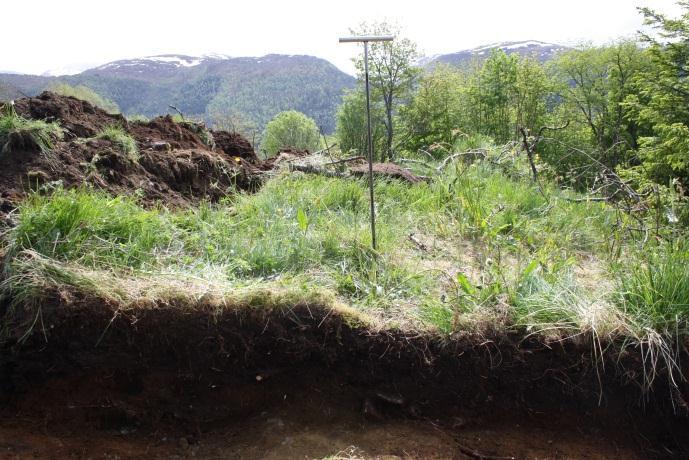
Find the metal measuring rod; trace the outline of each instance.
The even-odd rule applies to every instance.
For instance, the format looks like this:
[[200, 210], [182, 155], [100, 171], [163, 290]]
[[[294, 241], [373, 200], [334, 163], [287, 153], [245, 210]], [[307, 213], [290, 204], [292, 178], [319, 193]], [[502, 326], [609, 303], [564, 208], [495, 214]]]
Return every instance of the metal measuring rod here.
[[369, 42], [389, 42], [393, 40], [394, 36], [351, 36], [338, 38], [340, 43], [364, 43], [364, 61], [365, 77], [366, 99], [368, 143], [369, 156], [368, 154], [369, 172], [370, 211], [371, 232], [372, 238], [372, 247], [375, 251], [377, 247], [376, 239], [375, 220], [374, 188], [373, 175], [373, 161], [374, 155], [372, 133], [370, 110], [370, 97], [369, 82], [368, 59], [368, 46]]

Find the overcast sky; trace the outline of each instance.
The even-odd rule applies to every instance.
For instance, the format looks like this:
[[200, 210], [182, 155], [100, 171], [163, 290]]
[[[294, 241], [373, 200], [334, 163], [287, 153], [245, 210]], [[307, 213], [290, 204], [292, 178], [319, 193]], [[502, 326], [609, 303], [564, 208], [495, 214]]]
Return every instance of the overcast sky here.
[[381, 0], [310, 1], [304, 0], [177, 1], [120, 0], [111, 2], [92, 0], [3, 0], [0, 6], [2, 28], [5, 39], [0, 50], [0, 69], [40, 74], [46, 70], [90, 66], [125, 58], [174, 53], [193, 55], [220, 53], [235, 56], [259, 56], [270, 53], [315, 55], [329, 60], [345, 71], [352, 72], [350, 60], [359, 50], [358, 45], [337, 43], [337, 38], [362, 21], [388, 20], [399, 23], [407, 36], [417, 42], [421, 51], [427, 54], [446, 53], [495, 42], [532, 39], [567, 44], [583, 41], [602, 43], [624, 36], [631, 36], [641, 27], [642, 19], [636, 10], [636, 6], [647, 6], [672, 14], [681, 12], [673, 0], [469, 0]]

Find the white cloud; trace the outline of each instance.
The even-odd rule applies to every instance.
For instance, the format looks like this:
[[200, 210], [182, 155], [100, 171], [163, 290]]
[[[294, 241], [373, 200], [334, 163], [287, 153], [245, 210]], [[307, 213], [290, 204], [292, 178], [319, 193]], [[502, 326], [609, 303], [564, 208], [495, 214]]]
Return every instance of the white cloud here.
[[310, 0], [274, 1], [263, 0], [225, 1], [197, 0], [193, 2], [176, 0], [160, 1], [123, 0], [105, 3], [91, 0], [5, 1], [2, 7], [4, 37], [13, 37], [11, 45], [0, 49], [0, 68], [35, 73], [62, 68], [78, 62], [103, 63], [118, 59], [165, 54], [201, 55], [211, 53], [220, 53], [235, 56], [259, 56], [270, 53], [309, 54], [325, 58], [347, 71], [353, 71], [349, 60], [359, 52], [357, 45], [337, 43], [337, 38], [362, 21], [388, 19], [400, 24], [408, 36], [417, 42], [421, 50], [429, 54], [451, 52], [501, 41], [536, 40], [569, 44], [581, 41], [600, 43], [624, 36], [631, 36], [641, 27], [642, 19], [635, 6], [648, 6], [677, 15], [680, 10], [673, 0], [576, 0], [468, 1], [354, 0], [327, 2]]

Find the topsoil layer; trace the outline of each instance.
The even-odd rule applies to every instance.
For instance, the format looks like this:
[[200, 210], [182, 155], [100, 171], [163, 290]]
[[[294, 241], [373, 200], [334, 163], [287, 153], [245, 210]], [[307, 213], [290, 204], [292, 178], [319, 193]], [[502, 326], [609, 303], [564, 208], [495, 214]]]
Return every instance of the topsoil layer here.
[[[146, 205], [160, 200], [175, 207], [197, 203], [201, 200], [214, 201], [234, 190], [251, 190], [260, 184], [259, 172], [265, 168], [248, 141], [237, 134], [219, 131], [212, 132], [213, 142], [204, 141], [201, 135], [203, 127], [191, 122], [177, 123], [169, 116], [155, 118], [149, 122], [128, 122], [123, 116], [110, 114], [84, 101], [47, 92], [37, 97], [17, 100], [15, 106], [17, 113], [23, 117], [58, 122], [65, 131], [64, 141], [57, 142], [52, 152], [44, 153], [32, 148], [15, 149], [0, 156], [0, 213], [9, 211], [29, 191], [61, 185], [67, 187], [88, 184], [115, 194], [138, 195]], [[140, 152], [139, 161], [128, 158], [118, 146], [106, 140], [98, 140], [93, 137], [110, 125], [120, 127], [135, 139]]]

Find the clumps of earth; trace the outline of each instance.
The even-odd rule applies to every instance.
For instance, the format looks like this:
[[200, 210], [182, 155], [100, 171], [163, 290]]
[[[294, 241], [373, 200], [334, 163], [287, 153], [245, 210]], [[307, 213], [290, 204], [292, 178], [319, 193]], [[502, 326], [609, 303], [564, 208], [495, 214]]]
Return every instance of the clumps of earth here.
[[[159, 201], [171, 205], [192, 205], [202, 200], [215, 201], [234, 190], [251, 190], [260, 185], [262, 171], [271, 167], [260, 160], [249, 142], [239, 134], [209, 130], [201, 124], [190, 122], [175, 122], [171, 116], [158, 117], [148, 122], [130, 121], [118, 114], [110, 114], [84, 101], [44, 91], [40, 96], [16, 100], [15, 107], [17, 114], [25, 118], [59, 123], [65, 134], [48, 153], [36, 149], [15, 149], [0, 156], [0, 211], [8, 211], [29, 192], [58, 186], [71, 187], [88, 184], [116, 195], [136, 193], [146, 205]], [[134, 139], [138, 149], [137, 159], [133, 159], [111, 140], [96, 137], [109, 127], [117, 127]]]

